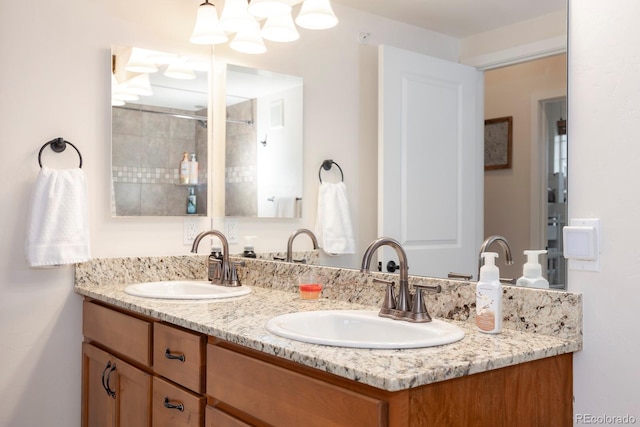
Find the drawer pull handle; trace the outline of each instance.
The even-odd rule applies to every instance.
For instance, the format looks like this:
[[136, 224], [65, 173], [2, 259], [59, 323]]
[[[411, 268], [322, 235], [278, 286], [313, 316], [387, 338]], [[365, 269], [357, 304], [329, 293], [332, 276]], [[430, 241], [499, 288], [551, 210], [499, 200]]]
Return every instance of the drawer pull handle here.
[[107, 388], [105, 375], [106, 375], [108, 370], [111, 366], [111, 361], [108, 361], [102, 373], [102, 377], [101, 379], [102, 385], [106, 393], [110, 396], [110, 390]]
[[183, 413], [184, 410], [184, 405], [181, 403], [176, 404], [170, 402], [168, 396], [165, 396], [164, 400], [164, 404], [165, 408], [172, 409], [176, 409]]
[[164, 353], [165, 358], [172, 360], [178, 360], [184, 363], [186, 358], [185, 358], [184, 354], [178, 354], [180, 355], [174, 354], [172, 354], [169, 348], [166, 348], [165, 351], [165, 355]]
[[[105, 370], [109, 369], [106, 379], [106, 386], [105, 388], [109, 396], [115, 399], [116, 395], [115, 391], [111, 389], [110, 381], [111, 375], [116, 368], [116, 366], [115, 361], [112, 366], [110, 361], [109, 361]], [[103, 386], [105, 385], [103, 382]], [[104, 376], [104, 371], [103, 374]]]

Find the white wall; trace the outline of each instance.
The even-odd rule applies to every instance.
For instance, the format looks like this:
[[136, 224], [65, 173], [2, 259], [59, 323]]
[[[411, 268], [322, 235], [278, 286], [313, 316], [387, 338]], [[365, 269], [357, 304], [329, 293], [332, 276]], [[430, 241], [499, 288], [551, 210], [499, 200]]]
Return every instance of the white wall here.
[[638, 161], [640, 155], [639, 134], [640, 112], [640, 52], [637, 41], [640, 37], [640, 3], [634, 0], [622, 0], [611, 3], [594, 0], [577, 0], [570, 3], [569, 40], [569, 102], [568, 125], [569, 155], [569, 217], [574, 218], [600, 218], [602, 227], [601, 272], [569, 272], [569, 289], [584, 294], [584, 350], [574, 356], [575, 414], [614, 415], [633, 414], [640, 424], [640, 369], [637, 364], [640, 351], [640, 333], [638, 329], [638, 308], [640, 304], [640, 246], [637, 242], [640, 232], [639, 218], [640, 202], [637, 184], [640, 180]]
[[[37, 151], [44, 142], [59, 135], [77, 144], [82, 151], [90, 188], [92, 248], [94, 257], [187, 253], [181, 242], [182, 224], [174, 219], [133, 220], [109, 218], [109, 75], [109, 44], [133, 44], [167, 50], [194, 49], [187, 42], [197, 1], [59, 0], [55, 2], [0, 2], [0, 36], [4, 66], [0, 67], [2, 132], [0, 170], [2, 208], [0, 234], [0, 332], [4, 344], [0, 357], [0, 402], [0, 426], [41, 426], [56, 420], [56, 425], [78, 426], [80, 409], [80, 298], [72, 293], [73, 275], [69, 267], [36, 271], [27, 267], [23, 253], [29, 194], [38, 170]], [[640, 419], [637, 358], [640, 353], [636, 313], [640, 304], [640, 247], [634, 240], [640, 233], [637, 221], [640, 204], [634, 183], [639, 181], [637, 162], [640, 151], [636, 137], [640, 110], [640, 53], [638, 49], [640, 5], [634, 0], [621, 0], [614, 5], [597, 0], [572, 2], [569, 59], [570, 216], [575, 217], [600, 217], [603, 225], [601, 273], [570, 272], [569, 289], [584, 293], [585, 350], [575, 355], [574, 377], [577, 413], [620, 415], [631, 413]], [[375, 167], [376, 129], [368, 125], [375, 118], [376, 44], [380, 42], [456, 60], [456, 44], [448, 39], [335, 6], [342, 24], [328, 35], [305, 32], [297, 47], [275, 49], [262, 59], [238, 57], [237, 62], [305, 76], [305, 97], [315, 101], [305, 106], [305, 198], [315, 197], [317, 167], [322, 159], [332, 157], [341, 162], [358, 224], [361, 246], [368, 228], [375, 230], [375, 218], [367, 216], [368, 206], [375, 206]], [[267, 238], [282, 246], [292, 228], [312, 225], [312, 215], [298, 222], [269, 221]], [[76, 164], [73, 153], [44, 155], [45, 164], [56, 167]], [[354, 41], [358, 31], [372, 32], [371, 45], [362, 47]], [[240, 223], [251, 235], [265, 228], [261, 222]], [[310, 45], [317, 49], [304, 51]]]
[[[61, 136], [77, 145], [82, 152], [89, 188], [91, 246], [93, 257], [187, 254], [189, 248], [182, 245], [182, 219], [114, 219], [109, 216], [110, 142], [110, 44], [133, 45], [167, 51], [200, 51], [204, 49], [188, 44], [198, 1], [106, 0], [58, 0], [54, 2], [0, 2], [0, 37], [2, 52], [0, 112], [2, 124], [0, 172], [2, 208], [0, 238], [0, 334], [4, 344], [0, 356], [0, 426], [38, 426], [47, 425], [74, 426], [80, 423], [80, 386], [81, 298], [72, 292], [73, 276], [71, 267], [31, 270], [24, 259], [24, 243], [30, 192], [38, 172], [37, 152], [48, 139]], [[458, 58], [458, 42], [454, 39], [335, 6], [341, 22], [336, 29], [326, 32], [303, 31], [301, 42], [284, 46], [270, 45], [271, 51], [263, 57], [234, 56], [220, 48], [215, 55], [237, 63], [305, 77], [305, 138], [304, 217], [298, 221], [239, 221], [240, 234], [259, 235], [256, 250], [284, 249], [288, 235], [299, 226], [313, 227], [317, 189], [317, 171], [323, 158], [333, 158], [341, 164], [349, 191], [359, 249], [375, 237], [376, 217], [370, 213], [376, 204], [376, 149], [377, 79], [376, 44], [384, 43], [453, 60]], [[50, 167], [74, 167], [77, 160], [72, 150], [57, 155], [46, 149], [42, 160]], [[370, 46], [359, 45], [356, 41], [358, 31], [372, 32]]]

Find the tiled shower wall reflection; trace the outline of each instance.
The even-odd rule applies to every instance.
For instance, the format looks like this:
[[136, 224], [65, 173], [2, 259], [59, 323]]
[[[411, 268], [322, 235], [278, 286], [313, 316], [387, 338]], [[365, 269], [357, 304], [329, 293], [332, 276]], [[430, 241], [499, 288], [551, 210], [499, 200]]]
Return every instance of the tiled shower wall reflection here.
[[252, 99], [226, 107], [227, 108], [226, 139], [225, 175], [225, 215], [230, 216], [248, 216], [253, 217], [257, 216], [257, 137], [255, 122], [256, 112], [256, 100]]
[[[186, 215], [186, 201], [190, 186], [194, 187], [197, 198], [197, 215], [205, 215], [207, 203], [207, 131], [205, 122], [149, 112], [112, 107], [112, 169], [115, 216], [177, 216]], [[198, 186], [179, 185], [179, 164], [183, 157], [183, 152], [195, 153], [199, 168]], [[207, 117], [207, 109], [195, 112], [145, 106], [143, 110], [148, 110], [195, 115]]]

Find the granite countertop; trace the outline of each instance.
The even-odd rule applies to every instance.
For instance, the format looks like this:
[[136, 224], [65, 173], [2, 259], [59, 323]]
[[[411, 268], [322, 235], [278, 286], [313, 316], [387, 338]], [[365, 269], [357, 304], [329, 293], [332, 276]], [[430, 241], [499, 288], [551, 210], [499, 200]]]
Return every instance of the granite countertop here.
[[452, 344], [428, 348], [395, 350], [342, 348], [310, 344], [278, 337], [266, 331], [265, 325], [268, 320], [277, 315], [299, 311], [341, 309], [355, 309], [378, 310], [378, 306], [359, 304], [347, 301], [323, 298], [318, 301], [302, 301], [295, 292], [251, 285], [252, 293], [246, 296], [215, 302], [192, 301], [188, 302], [153, 299], [130, 296], [124, 292], [125, 283], [104, 283], [97, 287], [95, 283], [85, 283], [76, 279], [75, 290], [78, 294], [234, 343], [388, 391], [396, 391], [547, 357], [582, 350], [581, 336], [565, 337], [506, 328], [498, 335], [484, 334], [476, 331], [473, 318], [466, 321], [446, 320], [461, 327], [466, 335], [462, 340]]

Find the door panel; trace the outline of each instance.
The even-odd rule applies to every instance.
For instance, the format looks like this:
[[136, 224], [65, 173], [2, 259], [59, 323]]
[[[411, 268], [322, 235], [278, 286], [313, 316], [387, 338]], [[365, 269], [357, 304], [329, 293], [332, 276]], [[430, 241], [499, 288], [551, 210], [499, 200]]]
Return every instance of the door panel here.
[[[380, 46], [379, 67], [380, 82], [379, 95], [379, 236], [392, 237], [402, 244], [409, 258], [410, 274], [446, 277], [449, 272], [472, 273], [477, 269], [477, 251], [482, 241], [483, 229], [483, 91], [482, 73], [472, 67], [386, 46]], [[390, 250], [384, 257], [394, 258]]]

